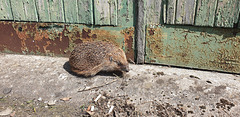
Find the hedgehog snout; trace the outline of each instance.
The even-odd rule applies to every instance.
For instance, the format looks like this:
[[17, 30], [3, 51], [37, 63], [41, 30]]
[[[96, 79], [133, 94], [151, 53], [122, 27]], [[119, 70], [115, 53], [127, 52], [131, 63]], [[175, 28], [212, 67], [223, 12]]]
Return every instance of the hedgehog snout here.
[[122, 70], [126, 72], [129, 72], [129, 70], [130, 72], [129, 65], [127, 65], [123, 67]]

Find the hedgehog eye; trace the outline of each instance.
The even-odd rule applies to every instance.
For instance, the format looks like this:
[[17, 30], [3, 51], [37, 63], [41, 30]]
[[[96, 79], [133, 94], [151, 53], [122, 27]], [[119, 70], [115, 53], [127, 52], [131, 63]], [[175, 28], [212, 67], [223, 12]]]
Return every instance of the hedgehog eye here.
[[120, 66], [124, 65], [119, 61], [117, 61], [117, 64]]

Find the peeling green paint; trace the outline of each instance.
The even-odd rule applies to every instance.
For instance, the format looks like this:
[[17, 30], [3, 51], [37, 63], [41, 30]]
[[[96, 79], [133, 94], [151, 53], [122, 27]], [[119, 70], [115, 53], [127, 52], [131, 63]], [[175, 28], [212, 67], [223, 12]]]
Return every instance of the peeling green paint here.
[[232, 72], [239, 73], [240, 69], [240, 55], [237, 53], [240, 53], [240, 36], [236, 34], [240, 31], [240, 30], [232, 29], [209, 28], [203, 27], [181, 26], [172, 26], [166, 25], [168, 26], [152, 26], [147, 28], [146, 45], [146, 63], [152, 63], [172, 65], [179, 66], [195, 68], [216, 70]]
[[215, 14], [217, 6], [217, 0], [198, 0], [197, 9], [195, 23], [195, 25], [200, 26], [209, 26], [213, 27], [214, 25], [215, 18]]
[[13, 20], [12, 11], [11, 10], [10, 1], [8, 0], [1, 0], [0, 3], [0, 9], [1, 7], [0, 12], [0, 20]]

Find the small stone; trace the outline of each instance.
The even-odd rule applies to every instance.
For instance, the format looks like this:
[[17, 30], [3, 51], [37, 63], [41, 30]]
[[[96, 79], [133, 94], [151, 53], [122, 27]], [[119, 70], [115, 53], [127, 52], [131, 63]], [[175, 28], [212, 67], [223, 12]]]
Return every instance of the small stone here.
[[3, 90], [3, 94], [9, 94], [12, 90], [12, 88], [6, 88]]
[[39, 96], [38, 101], [42, 101], [42, 98], [40, 97]]
[[48, 102], [48, 106], [52, 106], [56, 104], [56, 100], [51, 100]]
[[58, 78], [60, 80], [67, 80], [67, 77], [69, 77], [65, 74], [60, 74]]
[[0, 116], [4, 116], [8, 115], [12, 113], [12, 109], [13, 108], [9, 107], [7, 109], [0, 112]]
[[60, 98], [60, 100], [64, 101], [68, 101], [72, 98], [70, 97], [63, 97], [65, 98]]

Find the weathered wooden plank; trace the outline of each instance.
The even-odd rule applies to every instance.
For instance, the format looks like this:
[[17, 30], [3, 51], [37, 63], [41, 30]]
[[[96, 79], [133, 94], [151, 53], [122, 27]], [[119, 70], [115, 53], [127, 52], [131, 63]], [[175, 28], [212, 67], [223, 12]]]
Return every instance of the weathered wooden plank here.
[[110, 1], [108, 0], [94, 0], [94, 8], [95, 20], [95, 24], [98, 25], [110, 25], [110, 6], [108, 2]]
[[138, 18], [136, 20], [137, 24], [136, 22], [136, 38], [135, 36], [136, 44], [136, 48], [137, 46], [136, 51], [137, 49], [136, 54], [137, 58], [136, 61], [139, 65], [140, 64], [144, 63], [145, 51], [145, 37], [146, 27], [145, 29], [146, 25], [146, 9], [145, 11], [146, 5], [146, 1], [144, 0], [138, 0], [137, 5], [137, 16]]
[[95, 24], [98, 25], [117, 25], [117, 7], [116, 0], [95, 0], [94, 3], [94, 8], [95, 20]]
[[10, 0], [12, 9], [13, 15], [14, 20], [19, 21], [26, 21], [26, 17], [24, 11], [25, 13], [24, 9], [24, 6], [22, 0]]
[[24, 8], [26, 20], [29, 21], [38, 21], [38, 17], [37, 13], [35, 0], [22, 0]]
[[11, 10], [10, 1], [8, 0], [1, 0], [0, 3], [0, 20], [13, 20], [12, 11]]
[[50, 18], [49, 4], [48, 0], [36, 0], [36, 5], [38, 13], [38, 20], [41, 22], [50, 22], [51, 21]]
[[219, 0], [218, 3], [218, 7], [217, 7], [215, 26], [220, 27], [234, 27], [234, 24], [238, 22], [239, 12], [240, 8], [239, 4], [239, 0]]
[[63, 0], [64, 2], [64, 7], [65, 19], [67, 23], [76, 23], [80, 22], [77, 20], [79, 20], [78, 15], [78, 8], [77, 4], [78, 6], [77, 1], [79, 0]]
[[14, 20], [19, 21], [38, 21], [37, 11], [36, 10], [35, 1], [33, 0], [21, 0], [15, 1], [17, 0], [11, 0], [12, 9]]
[[92, 0], [77, 0], [78, 4], [77, 2], [78, 6], [78, 15], [79, 19], [78, 22], [80, 23], [89, 24], [93, 24], [93, 5]]
[[162, 6], [162, 0], [147, 0], [146, 5], [146, 12], [147, 24], [160, 24], [162, 21], [163, 23], [162, 19], [163, 15], [161, 10], [162, 10], [161, 4]]
[[194, 23], [195, 14], [196, 4], [196, 0], [178, 0], [177, 3], [176, 18], [176, 24], [188, 24], [193, 25]]
[[168, 2], [166, 4], [166, 8], [165, 12], [166, 10], [166, 15], [163, 15], [166, 17], [164, 18], [166, 22], [163, 23], [170, 24], [175, 24], [176, 12], [176, 6], [177, 0], [168, 0]]
[[110, 9], [110, 23], [111, 25], [115, 25], [116, 27], [117, 23], [117, 0], [111, 0], [109, 1]]
[[118, 0], [118, 9], [117, 13], [118, 11], [117, 21], [119, 26], [133, 26], [134, 18], [134, 9], [135, 5], [133, 4], [134, 0]]
[[196, 13], [195, 25], [200, 26], [214, 26], [214, 22], [216, 9], [217, 5], [217, 0], [198, 0], [197, 12]]
[[49, 4], [50, 18], [51, 22], [65, 22], [64, 14], [63, 1], [61, 0], [48, 0], [46, 1], [50, 3]]

